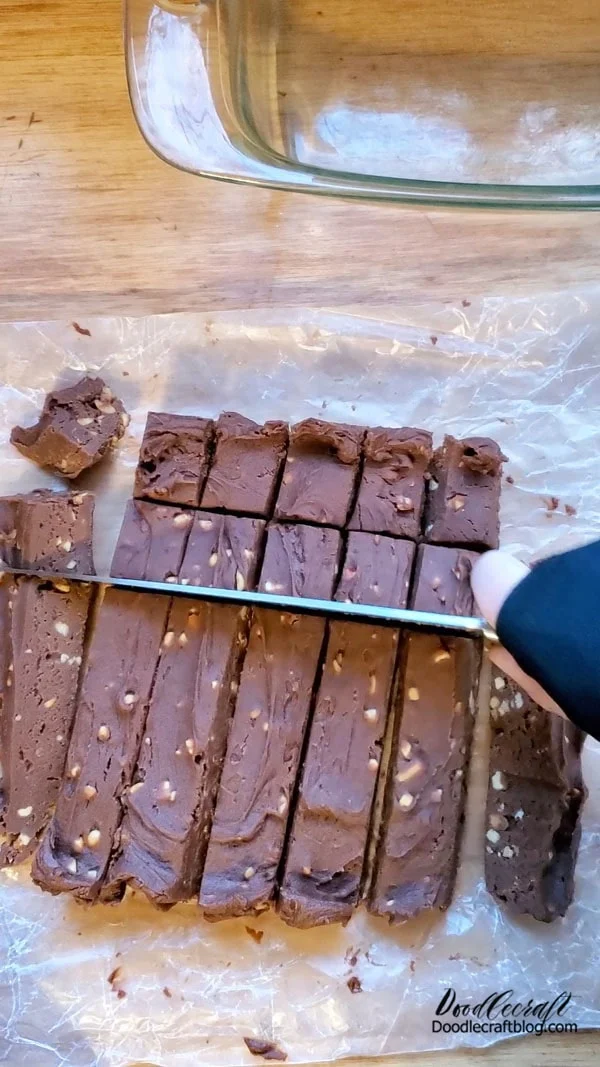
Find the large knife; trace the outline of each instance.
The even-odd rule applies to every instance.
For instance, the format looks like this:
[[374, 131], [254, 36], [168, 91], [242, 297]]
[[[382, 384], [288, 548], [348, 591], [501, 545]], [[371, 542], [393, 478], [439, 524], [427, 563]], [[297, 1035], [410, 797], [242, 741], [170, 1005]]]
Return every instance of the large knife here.
[[301, 614], [319, 615], [325, 618], [367, 622], [418, 630], [423, 629], [451, 632], [455, 634], [480, 636], [492, 643], [498, 642], [497, 636], [484, 619], [476, 616], [462, 616], [348, 602], [299, 597], [259, 592], [187, 585], [175, 581], [163, 582], [80, 574], [47, 572], [40, 570], [26, 570], [4, 566], [3, 573], [18, 576], [24, 576], [54, 582], [83, 583], [105, 588], [111, 587], [138, 592], [190, 598], [211, 602], [245, 605]]

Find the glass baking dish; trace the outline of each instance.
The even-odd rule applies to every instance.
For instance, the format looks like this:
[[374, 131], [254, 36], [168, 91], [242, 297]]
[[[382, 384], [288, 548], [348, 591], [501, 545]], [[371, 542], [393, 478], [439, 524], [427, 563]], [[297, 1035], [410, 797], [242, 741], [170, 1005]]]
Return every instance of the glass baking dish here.
[[369, 0], [221, 0], [166, 2], [124, 0], [128, 80], [135, 115], [146, 141], [162, 158], [180, 168], [214, 178], [331, 195], [475, 206], [582, 208], [600, 207], [600, 5], [592, 0], [528, 0], [429, 0]]

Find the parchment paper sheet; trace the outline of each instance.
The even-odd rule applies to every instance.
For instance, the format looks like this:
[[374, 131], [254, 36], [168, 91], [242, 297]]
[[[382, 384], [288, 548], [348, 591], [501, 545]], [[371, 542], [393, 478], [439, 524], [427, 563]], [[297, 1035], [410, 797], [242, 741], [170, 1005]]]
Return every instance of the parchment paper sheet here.
[[[600, 748], [588, 741], [585, 754], [589, 798], [578, 867], [576, 900], [565, 919], [550, 926], [509, 919], [486, 894], [482, 881], [482, 828], [487, 724], [479, 720], [459, 889], [450, 911], [393, 929], [360, 911], [347, 928], [295, 933], [271, 916], [213, 926], [202, 922], [193, 903], [159, 914], [137, 896], [118, 906], [87, 910], [34, 889], [24, 869], [0, 874], [0, 1060], [12, 1067], [121, 1067], [132, 1062], [174, 1067], [252, 1063], [242, 1036], [264, 1036], [278, 1042], [296, 1062], [490, 1043], [495, 1037], [433, 1034], [430, 1021], [447, 986], [472, 1003], [493, 991], [512, 988], [518, 1000], [545, 1000], [566, 989], [574, 996], [566, 1018], [582, 1027], [600, 1026], [600, 943], [597, 920], [600, 904]], [[133, 418], [122, 449], [83, 483], [98, 493], [97, 559], [100, 572], [108, 566], [125, 501], [130, 494], [138, 448], [147, 409], [214, 414], [233, 406], [258, 419], [316, 416], [364, 424], [410, 424], [458, 434], [488, 434], [499, 440], [509, 459], [502, 513], [504, 545], [528, 560], [599, 535], [600, 527], [600, 288], [510, 302], [497, 300], [453, 308], [421, 306], [394, 316], [305, 310], [89, 320], [80, 323], [92, 336], [80, 335], [71, 324], [0, 325], [0, 492], [22, 491], [52, 482], [10, 448], [7, 435], [16, 421], [32, 422], [48, 388], [77, 379], [84, 371], [99, 372], [122, 397]], [[120, 999], [106, 979], [115, 967], [122, 967]], [[346, 984], [351, 974], [359, 977], [363, 992], [352, 994]], [[265, 933], [259, 944], [246, 932], [246, 925]]]

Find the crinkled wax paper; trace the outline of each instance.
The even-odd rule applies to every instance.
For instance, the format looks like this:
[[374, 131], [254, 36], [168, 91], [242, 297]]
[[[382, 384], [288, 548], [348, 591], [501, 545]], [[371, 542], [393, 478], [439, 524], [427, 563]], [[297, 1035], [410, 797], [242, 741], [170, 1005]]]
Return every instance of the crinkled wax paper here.
[[[482, 824], [486, 774], [487, 724], [479, 722], [458, 891], [449, 912], [392, 928], [360, 911], [347, 927], [308, 932], [292, 931], [271, 915], [209, 926], [191, 903], [161, 914], [138, 897], [89, 910], [34, 889], [25, 869], [0, 874], [0, 1059], [13, 1067], [121, 1067], [134, 1061], [170, 1067], [252, 1063], [242, 1037], [263, 1036], [279, 1043], [294, 1063], [489, 1043], [495, 1036], [432, 1034], [433, 1011], [448, 985], [454, 987], [461, 1000], [474, 1002], [490, 992], [512, 987], [518, 999], [545, 1000], [566, 989], [573, 996], [567, 1018], [581, 1027], [600, 1026], [600, 943], [597, 920], [600, 904], [600, 749], [587, 743], [585, 763], [590, 792], [577, 872], [576, 899], [565, 919], [550, 926], [509, 918], [486, 893], [482, 880]], [[425, 305], [390, 316], [305, 310], [89, 320], [81, 323], [91, 337], [64, 323], [0, 326], [0, 491], [6, 493], [52, 483], [8, 446], [9, 429], [18, 421], [32, 422], [47, 389], [87, 372], [100, 372], [123, 399], [133, 416], [124, 447], [85, 482], [98, 493], [98, 570], [107, 568], [131, 482], [147, 409], [213, 414], [233, 406], [256, 418], [320, 416], [364, 424], [413, 424], [441, 432], [488, 434], [498, 439], [509, 458], [502, 510], [503, 544], [527, 560], [590, 538], [600, 529], [600, 289], [507, 302], [499, 299], [453, 308]], [[125, 996], [119, 998], [107, 979], [116, 966]], [[353, 994], [346, 985], [351, 976], [358, 977], [363, 991]], [[264, 933], [259, 944], [246, 929]]]

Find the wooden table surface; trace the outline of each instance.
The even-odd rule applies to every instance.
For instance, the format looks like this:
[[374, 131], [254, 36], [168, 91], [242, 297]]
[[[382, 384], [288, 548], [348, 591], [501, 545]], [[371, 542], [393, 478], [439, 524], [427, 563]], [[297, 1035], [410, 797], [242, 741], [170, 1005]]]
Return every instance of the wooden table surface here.
[[[151, 154], [138, 132], [129, 107], [124, 78], [119, 0], [3, 0], [1, 5], [0, 122], [0, 319], [82, 318], [85, 314], [157, 312], [279, 304], [340, 305], [392, 305], [434, 299], [454, 301], [480, 294], [516, 293], [597, 281], [600, 252], [600, 213], [516, 214], [405, 210], [394, 205], [333, 202], [311, 197], [223, 185], [194, 178], [166, 166]], [[512, 1063], [522, 1067], [590, 1066], [600, 1050], [600, 1036], [588, 1032], [574, 1037], [548, 1037], [505, 1043], [487, 1052], [409, 1057], [418, 1067], [488, 1067]]]

